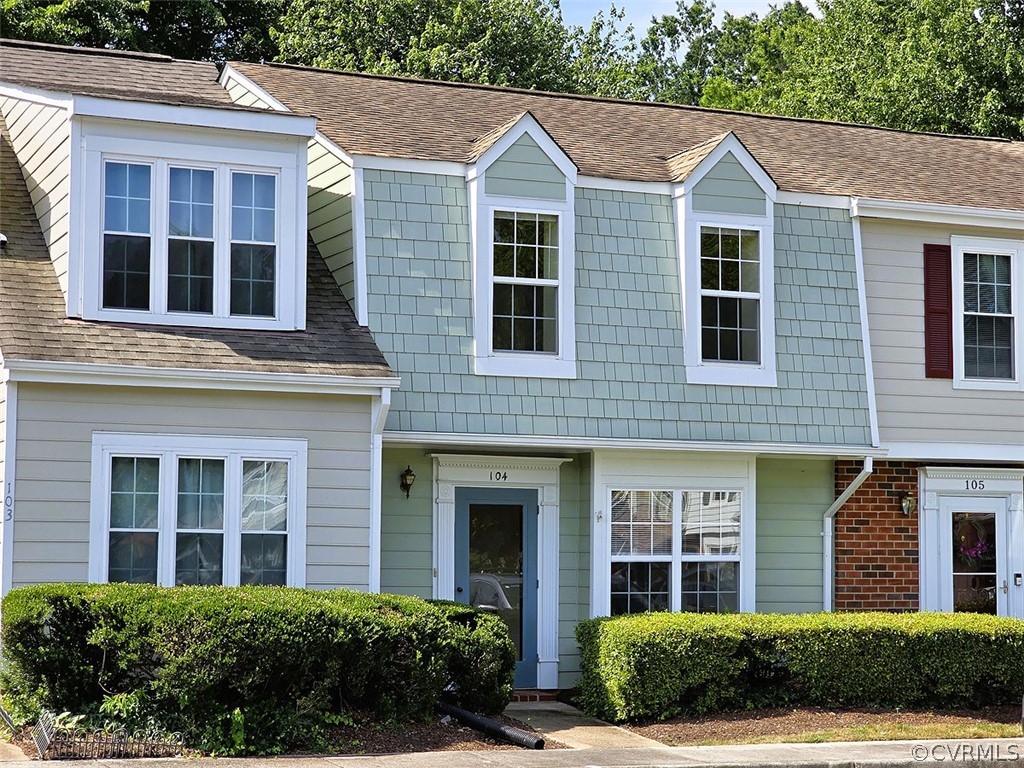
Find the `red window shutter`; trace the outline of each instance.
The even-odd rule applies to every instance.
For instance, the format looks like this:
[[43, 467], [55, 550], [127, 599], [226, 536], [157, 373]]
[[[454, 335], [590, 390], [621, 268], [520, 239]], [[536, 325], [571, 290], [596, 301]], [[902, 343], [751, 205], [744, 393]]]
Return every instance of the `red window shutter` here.
[[924, 244], [925, 355], [925, 376], [931, 378], [953, 378], [952, 297], [951, 249], [950, 245]]

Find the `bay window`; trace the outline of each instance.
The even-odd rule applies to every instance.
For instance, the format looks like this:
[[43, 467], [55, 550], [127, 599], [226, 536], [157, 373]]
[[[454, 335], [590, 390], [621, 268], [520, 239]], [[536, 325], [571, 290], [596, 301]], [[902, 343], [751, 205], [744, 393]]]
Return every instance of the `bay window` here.
[[94, 441], [91, 577], [93, 581], [122, 581], [170, 585], [300, 584], [304, 582], [304, 524], [305, 442], [296, 440], [234, 439], [97, 434]]

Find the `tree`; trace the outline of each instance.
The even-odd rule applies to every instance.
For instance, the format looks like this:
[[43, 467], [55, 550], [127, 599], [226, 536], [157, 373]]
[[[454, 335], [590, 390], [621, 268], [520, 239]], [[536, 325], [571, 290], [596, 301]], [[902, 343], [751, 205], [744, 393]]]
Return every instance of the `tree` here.
[[552, 0], [294, 0], [274, 36], [280, 49], [279, 60], [322, 67], [387, 74], [401, 74], [437, 79], [555, 90], [571, 90], [570, 36], [563, 24], [557, 3]]
[[162, 53], [185, 59], [236, 59], [257, 60], [273, 57], [276, 51], [270, 37], [270, 28], [284, 11], [287, 0], [97, 0], [0, 0], [0, 27], [6, 37], [60, 44]]

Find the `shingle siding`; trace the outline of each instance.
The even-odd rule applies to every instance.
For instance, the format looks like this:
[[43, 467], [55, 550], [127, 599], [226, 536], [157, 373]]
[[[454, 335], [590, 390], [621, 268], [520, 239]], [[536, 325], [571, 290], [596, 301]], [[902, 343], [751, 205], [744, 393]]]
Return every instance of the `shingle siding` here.
[[776, 314], [779, 387], [719, 387], [685, 384], [681, 309], [671, 201], [667, 196], [588, 189], [576, 191], [576, 318], [578, 379], [566, 380], [476, 376], [472, 372], [471, 250], [465, 182], [460, 177], [366, 170], [368, 317], [376, 340], [404, 382], [395, 394], [387, 425], [390, 430], [560, 436], [868, 445], [870, 433], [851, 223], [846, 212], [789, 205], [776, 206]]

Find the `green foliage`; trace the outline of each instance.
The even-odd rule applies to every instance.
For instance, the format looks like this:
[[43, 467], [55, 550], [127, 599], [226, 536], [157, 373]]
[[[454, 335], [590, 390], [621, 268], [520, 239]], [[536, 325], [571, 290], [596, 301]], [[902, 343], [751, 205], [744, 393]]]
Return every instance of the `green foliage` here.
[[185, 731], [191, 744], [220, 754], [273, 753], [314, 740], [324, 724], [368, 717], [380, 720], [410, 720], [428, 716], [447, 687], [456, 703], [478, 711], [497, 712], [509, 701], [516, 652], [500, 619], [460, 606], [389, 595], [375, 596], [346, 591], [322, 592], [282, 588], [156, 587], [144, 585], [105, 585], [49, 585], [13, 590], [3, 602], [3, 666], [0, 684], [18, 712], [35, 713], [41, 708], [101, 715], [119, 724]]
[[697, 715], [724, 709], [790, 705], [907, 707], [914, 706], [958, 707], [1017, 702], [1024, 687], [1024, 621], [976, 615], [924, 613], [918, 614], [699, 615], [695, 614], [648, 614], [586, 621], [577, 626], [577, 637], [582, 649], [581, 703], [588, 713], [614, 721], [662, 719], [682, 713]]

